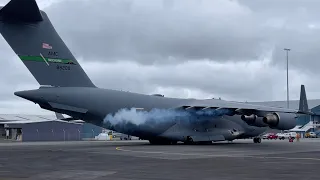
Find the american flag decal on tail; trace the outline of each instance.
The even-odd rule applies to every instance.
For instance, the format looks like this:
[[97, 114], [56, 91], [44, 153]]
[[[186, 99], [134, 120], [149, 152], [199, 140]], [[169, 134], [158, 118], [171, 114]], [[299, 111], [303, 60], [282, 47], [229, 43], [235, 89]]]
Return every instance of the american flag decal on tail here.
[[51, 47], [48, 43], [42, 43], [42, 48], [47, 49], [52, 49], [52, 45]]

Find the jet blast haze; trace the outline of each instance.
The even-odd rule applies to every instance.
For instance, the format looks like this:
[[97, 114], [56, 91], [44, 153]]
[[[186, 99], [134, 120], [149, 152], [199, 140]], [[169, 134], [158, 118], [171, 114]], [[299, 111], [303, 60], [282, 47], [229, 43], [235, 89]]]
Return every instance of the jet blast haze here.
[[135, 134], [140, 131], [151, 133], [156, 132], [159, 127], [171, 127], [177, 124], [181, 126], [190, 127], [198, 125], [202, 125], [204, 126], [207, 124], [214, 123], [215, 121], [214, 117], [217, 117], [233, 113], [227, 109], [210, 109], [189, 111], [173, 109], [159, 109], [155, 108], [148, 111], [143, 110], [135, 108], [128, 109], [124, 108], [113, 114], [108, 114], [104, 120], [104, 127], [129, 134]]

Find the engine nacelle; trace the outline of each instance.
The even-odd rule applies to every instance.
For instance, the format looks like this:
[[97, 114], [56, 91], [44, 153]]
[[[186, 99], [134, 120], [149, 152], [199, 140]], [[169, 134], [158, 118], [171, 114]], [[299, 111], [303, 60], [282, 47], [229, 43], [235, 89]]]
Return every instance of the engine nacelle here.
[[265, 127], [269, 125], [263, 122], [263, 118], [262, 117], [258, 117], [258, 116], [253, 114], [249, 116], [243, 115], [242, 114], [241, 119], [247, 123], [249, 125], [259, 127]]
[[296, 124], [295, 118], [297, 117], [296, 114], [290, 113], [270, 113], [263, 117], [263, 122], [269, 125], [270, 128], [282, 130], [288, 130], [293, 128], [297, 125]]

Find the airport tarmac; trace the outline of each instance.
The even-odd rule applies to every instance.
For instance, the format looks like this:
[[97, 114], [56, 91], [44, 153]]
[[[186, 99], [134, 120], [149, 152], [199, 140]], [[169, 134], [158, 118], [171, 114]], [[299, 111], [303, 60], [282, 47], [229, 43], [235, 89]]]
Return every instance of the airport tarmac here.
[[116, 180], [167, 179], [165, 180], [180, 179], [206, 179], [228, 180], [257, 179], [261, 180], [272, 179], [274, 180], [279, 179], [283, 180], [288, 179], [318, 179], [319, 175], [320, 161], [320, 140], [316, 139], [309, 140], [304, 139], [299, 142], [289, 143], [288, 141], [274, 140], [265, 140], [260, 144], [255, 144], [250, 140], [240, 140], [229, 143], [228, 142], [216, 143], [212, 145], [151, 145], [146, 141], [114, 141], [108, 142], [102, 141], [56, 142], [5, 143], [0, 143], [0, 179], [11, 180], [25, 179], [36, 180], [57, 180], [62, 179], [91, 180], [109, 179]]

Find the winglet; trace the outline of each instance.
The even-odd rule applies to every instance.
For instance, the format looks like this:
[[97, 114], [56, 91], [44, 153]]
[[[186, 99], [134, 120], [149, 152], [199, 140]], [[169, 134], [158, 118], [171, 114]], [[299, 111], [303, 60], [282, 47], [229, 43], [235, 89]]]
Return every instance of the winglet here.
[[11, 0], [10, 2], [5, 5], [1, 10], [0, 8], [0, 21], [4, 21], [23, 22], [38, 22], [43, 20], [41, 13], [37, 4], [35, 0]]
[[300, 97], [299, 106], [299, 111], [304, 112], [309, 112], [308, 104], [306, 95], [305, 86], [303, 85], [301, 85]]

